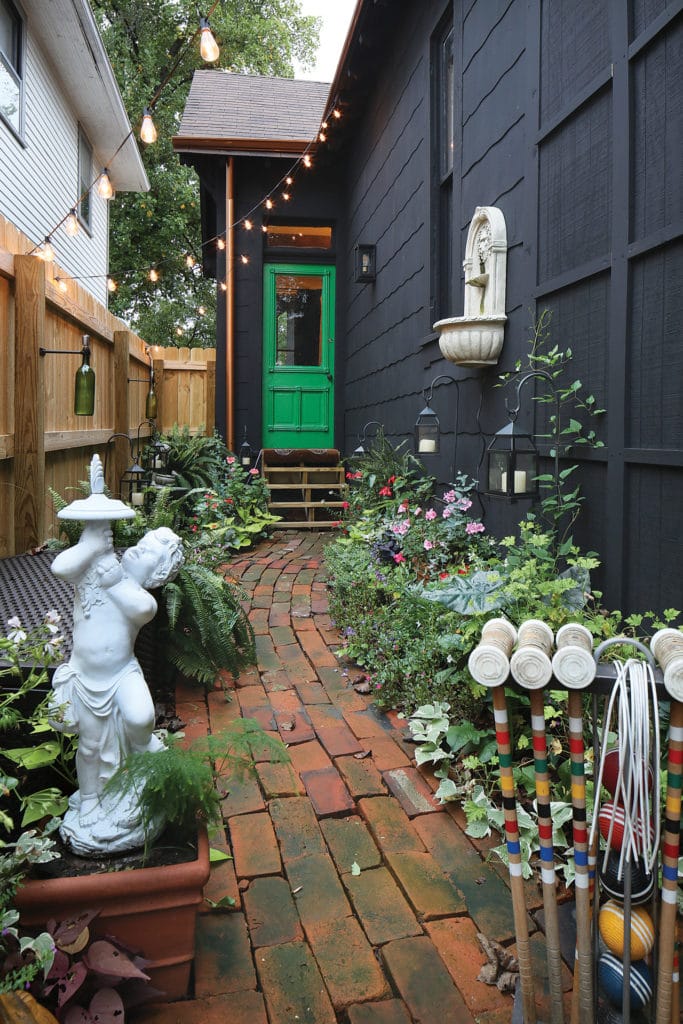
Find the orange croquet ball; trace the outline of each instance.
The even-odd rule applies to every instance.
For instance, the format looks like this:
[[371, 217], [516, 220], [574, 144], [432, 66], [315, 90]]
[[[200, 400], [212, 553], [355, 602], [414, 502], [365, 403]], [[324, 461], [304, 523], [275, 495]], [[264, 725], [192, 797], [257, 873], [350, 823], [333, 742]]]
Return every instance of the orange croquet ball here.
[[[625, 944], [625, 931], [624, 908], [618, 901], [610, 899], [601, 907], [599, 915], [599, 929], [602, 940], [612, 953], [620, 957], [624, 956]], [[633, 907], [631, 911], [630, 930], [630, 954], [633, 961], [642, 960], [651, 952], [655, 940], [654, 925], [650, 914], [642, 907]]]
[[[611, 801], [607, 801], [602, 806], [599, 812], [599, 827], [601, 835], [606, 842], [610, 833], [611, 822], [614, 821], [611, 838], [610, 845], [613, 850], [621, 850], [623, 841], [625, 820], [623, 807]], [[641, 853], [643, 845], [637, 822], [634, 822], [634, 827], [636, 842], [636, 849]], [[654, 827], [650, 822], [650, 835], [654, 839]]]

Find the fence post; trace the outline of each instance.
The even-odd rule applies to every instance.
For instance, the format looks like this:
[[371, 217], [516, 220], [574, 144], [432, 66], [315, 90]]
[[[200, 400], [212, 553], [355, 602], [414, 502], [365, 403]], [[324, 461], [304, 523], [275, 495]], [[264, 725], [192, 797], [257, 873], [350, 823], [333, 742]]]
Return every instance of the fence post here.
[[214, 358], [206, 361], [205, 413], [205, 421], [206, 423], [205, 432], [207, 436], [212, 436], [215, 428], [216, 377], [216, 360]]
[[[114, 333], [114, 370], [113, 393], [114, 417], [114, 432], [129, 436], [130, 426], [130, 410], [128, 381], [130, 361], [130, 341], [133, 336], [131, 332], [117, 329]], [[108, 483], [113, 494], [119, 495], [121, 478], [131, 464], [130, 445], [120, 436], [114, 441], [113, 477]]]
[[45, 541], [45, 457], [44, 434], [44, 385], [43, 360], [38, 351], [45, 343], [45, 263], [35, 256], [15, 255], [15, 284], [14, 437], [15, 441], [14, 470], [15, 497], [14, 510], [15, 550], [21, 553]]
[[158, 403], [158, 409], [157, 424], [159, 432], [163, 433], [168, 431], [172, 425], [168, 425], [164, 418], [164, 360], [156, 357], [153, 361], [153, 366], [155, 382], [155, 386]]

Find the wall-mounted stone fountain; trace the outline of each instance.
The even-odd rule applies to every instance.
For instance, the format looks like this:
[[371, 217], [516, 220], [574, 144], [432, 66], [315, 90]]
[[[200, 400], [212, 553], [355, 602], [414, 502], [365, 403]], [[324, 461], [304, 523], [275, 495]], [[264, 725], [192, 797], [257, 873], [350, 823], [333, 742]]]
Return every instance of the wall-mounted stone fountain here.
[[441, 352], [446, 359], [459, 365], [472, 367], [496, 365], [501, 352], [504, 338], [506, 281], [507, 237], [505, 219], [500, 209], [493, 207], [477, 207], [469, 227], [464, 264], [465, 278], [464, 316], [442, 319], [432, 326], [438, 334]]

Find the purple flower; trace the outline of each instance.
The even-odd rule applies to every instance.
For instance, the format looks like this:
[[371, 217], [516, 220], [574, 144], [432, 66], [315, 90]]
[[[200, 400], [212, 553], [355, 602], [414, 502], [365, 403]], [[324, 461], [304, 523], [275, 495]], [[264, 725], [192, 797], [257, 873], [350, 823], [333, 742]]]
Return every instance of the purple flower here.
[[461, 497], [456, 504], [457, 508], [463, 511], [467, 511], [472, 505], [472, 502], [469, 498]]

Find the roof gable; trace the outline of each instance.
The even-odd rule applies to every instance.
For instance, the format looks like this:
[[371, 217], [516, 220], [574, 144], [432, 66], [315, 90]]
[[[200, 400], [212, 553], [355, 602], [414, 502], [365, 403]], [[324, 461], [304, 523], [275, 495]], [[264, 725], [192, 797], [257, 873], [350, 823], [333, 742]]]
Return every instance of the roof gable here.
[[274, 77], [237, 74], [214, 69], [195, 72], [178, 135], [173, 140], [175, 149], [188, 152], [211, 151], [250, 153], [273, 153], [294, 154], [302, 152], [316, 136], [325, 111], [330, 84]]

